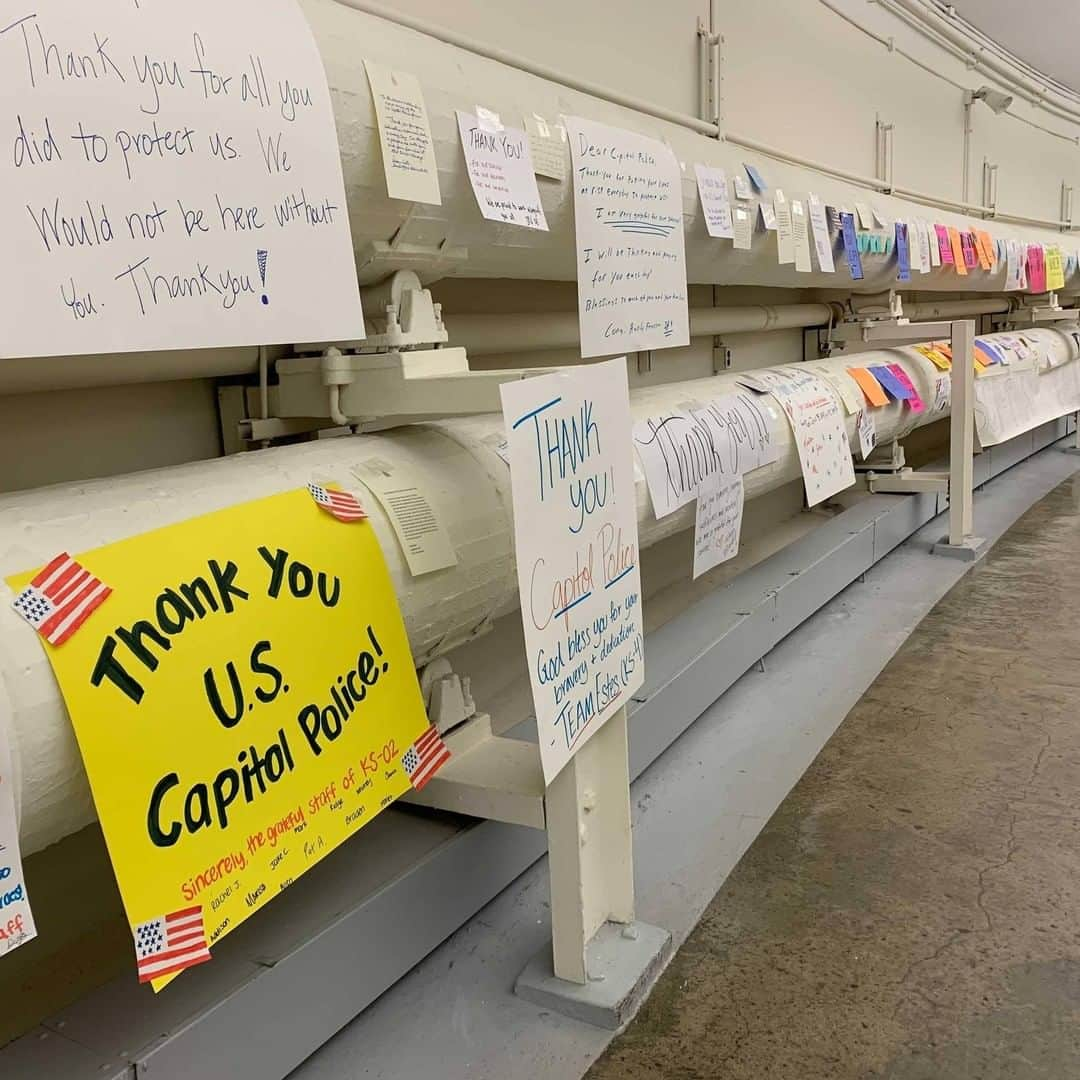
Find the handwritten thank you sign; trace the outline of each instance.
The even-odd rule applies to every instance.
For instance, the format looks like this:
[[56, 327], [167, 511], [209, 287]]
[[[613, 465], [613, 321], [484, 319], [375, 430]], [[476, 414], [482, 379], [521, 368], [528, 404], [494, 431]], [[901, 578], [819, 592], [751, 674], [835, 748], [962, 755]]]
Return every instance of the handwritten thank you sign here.
[[6, 313], [0, 356], [30, 356], [358, 338], [364, 334], [334, 119], [322, 59], [295, 0], [187, 0], [179, 4], [150, 0], [98, 0], [82, 3], [41, 0], [0, 18], [0, 98], [6, 103], [0, 123], [0, 180], [5, 196], [0, 215], [6, 257], [0, 263], [0, 309]]
[[644, 678], [643, 637], [630, 417], [625, 357], [502, 385], [501, 390], [512, 478], [517, 566], [523, 623], [545, 780], [550, 783], [571, 757], [628, 699]]
[[[46, 648], [74, 726], [135, 943], [140, 973], [158, 988], [176, 974], [171, 962], [198, 963], [224, 937], [407, 790], [420, 785], [446, 756], [441, 742], [428, 724], [401, 615], [376, 535], [367, 520], [344, 524], [323, 511], [304, 489], [237, 506], [82, 554], [78, 561], [114, 587], [107, 604], [61, 647]], [[31, 575], [9, 581], [18, 590]]]

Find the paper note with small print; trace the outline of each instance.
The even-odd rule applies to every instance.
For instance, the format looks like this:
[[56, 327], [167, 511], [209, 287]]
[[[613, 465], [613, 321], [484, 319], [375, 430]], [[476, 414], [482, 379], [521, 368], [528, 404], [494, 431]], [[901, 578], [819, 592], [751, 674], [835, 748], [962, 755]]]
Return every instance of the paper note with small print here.
[[468, 175], [481, 214], [486, 219], [547, 232], [548, 227], [535, 176], [528, 139], [523, 130], [503, 126], [497, 131], [485, 129], [474, 115], [458, 111], [457, 119]]
[[812, 272], [812, 267], [809, 238], [809, 227], [805, 209], [801, 200], [792, 199], [790, 204], [792, 231], [792, 243], [794, 252], [795, 268], [797, 272]]
[[605, 363], [565, 368], [553, 373], [503, 384], [500, 389], [510, 456], [516, 562], [522, 618], [543, 773], [548, 785], [572, 757], [621, 707], [625, 707], [644, 678], [644, 647], [628, 384], [625, 357]]
[[388, 196], [392, 198], [441, 206], [441, 196], [430, 124], [420, 85], [415, 75], [409, 72], [392, 70], [368, 60], [364, 60], [375, 106]]
[[848, 266], [850, 275], [853, 280], [860, 280], [864, 277], [853, 216], [850, 212], [841, 212], [843, 247]]
[[441, 517], [425, 489], [422, 478], [406, 469], [377, 458], [369, 458], [354, 466], [351, 471], [373, 494], [390, 521], [410, 571], [414, 577], [457, 565], [457, 555]]
[[1061, 251], [1056, 247], [1050, 246], [1045, 249], [1046, 257], [1046, 289], [1051, 290], [1063, 289], [1065, 284], [1064, 270]]
[[899, 363], [891, 363], [886, 366], [897, 381], [907, 392], [906, 400], [912, 412], [922, 412], [925, 407], [916, 387], [905, 369]]
[[773, 206], [776, 223], [778, 261], [781, 265], [794, 263], [795, 259], [793, 237], [793, 228], [791, 207], [782, 190], [778, 188], [774, 191]]
[[761, 200], [759, 203], [759, 209], [763, 230], [777, 232], [777, 220], [773, 204], [767, 200]]
[[827, 273], [835, 273], [835, 268], [831, 240], [829, 232], [825, 206], [811, 193], [808, 199], [808, 211], [814, 247], [820, 270]]
[[683, 407], [665, 411], [633, 424], [633, 443], [644, 472], [656, 519], [660, 520], [692, 501], [697, 495], [702, 483], [716, 474], [731, 477], [774, 462], [779, 451], [766, 407], [750, 393], [725, 394], [706, 403], [688, 403]]
[[888, 404], [888, 397], [877, 380], [869, 369], [861, 367], [849, 367], [847, 371], [859, 385], [870, 406], [881, 407]]
[[4, 724], [0, 720], [0, 957], [36, 937], [36, 927], [31, 909], [21, 860], [17, 819], [14, 802], [14, 783], [10, 749]]
[[812, 361], [804, 363], [804, 369], [812, 372], [824, 380], [837, 394], [840, 398], [846, 413], [850, 415], [856, 414], [863, 406], [862, 396], [859, 387], [848, 372], [835, 370], [822, 363]]
[[734, 233], [726, 174], [723, 169], [696, 164], [695, 168], [699, 197], [708, 233], [711, 237], [734, 239]]
[[927, 246], [930, 265], [931, 269], [940, 267], [941, 263], [941, 254], [939, 238], [935, 228], [927, 222], [922, 220], [921, 225], [926, 234]]
[[568, 172], [568, 156], [565, 127], [560, 123], [550, 122], [537, 113], [526, 113], [524, 117], [525, 130], [528, 136], [533, 168], [536, 175], [560, 181], [565, 180]]
[[738, 554], [744, 503], [744, 482], [741, 475], [730, 477], [717, 473], [703, 483], [698, 493], [695, 523], [693, 579], [698, 578], [721, 563], [730, 560]]
[[969, 273], [961, 235], [958, 229], [950, 226], [947, 230], [951, 255], [951, 261], [957, 274], [964, 277]]
[[897, 220], [895, 224], [895, 237], [898, 265], [898, 281], [909, 281], [911, 276], [911, 262], [909, 242], [909, 229], [906, 223]]
[[868, 231], [874, 229], [874, 221], [872, 211], [868, 205], [860, 202], [856, 202], [855, 206], [860, 228]]
[[749, 251], [752, 247], [752, 238], [753, 222], [751, 213], [745, 208], [735, 206], [732, 212], [734, 234], [733, 249]]
[[1040, 293], [1047, 291], [1046, 274], [1046, 268], [1043, 247], [1037, 244], [1028, 246], [1026, 263], [1027, 267], [1028, 291]]
[[746, 177], [737, 171], [733, 179], [734, 192], [736, 199], [747, 200], [753, 198], [753, 191]]
[[831, 388], [815, 374], [797, 369], [767, 369], [754, 372], [754, 378], [776, 398], [791, 424], [802, 469], [808, 506], [812, 507], [853, 484], [855, 480], [851, 451], [842, 408]]
[[874, 450], [876, 443], [876, 423], [872, 413], [867, 409], [863, 409], [857, 414], [856, 427], [860, 445], [860, 452], [862, 460], [866, 460]]
[[940, 264], [945, 265], [953, 265], [954, 259], [952, 243], [949, 230], [945, 225], [935, 223], [934, 228], [937, 242]]
[[[359, 339], [364, 332], [333, 107], [320, 53], [300, 3], [196, 0], [167, 4], [110, 0], [80, 3], [42, 0], [24, 7], [5, 5], [0, 27], [0, 100], [6, 102], [0, 170], [0, 230], [5, 256], [0, 263], [1, 357], [32, 357]], [[132, 360], [154, 379], [154, 359]]]
[[689, 327], [680, 166], [669, 146], [635, 132], [576, 117], [565, 120], [572, 152], [581, 356], [588, 357], [688, 345]]

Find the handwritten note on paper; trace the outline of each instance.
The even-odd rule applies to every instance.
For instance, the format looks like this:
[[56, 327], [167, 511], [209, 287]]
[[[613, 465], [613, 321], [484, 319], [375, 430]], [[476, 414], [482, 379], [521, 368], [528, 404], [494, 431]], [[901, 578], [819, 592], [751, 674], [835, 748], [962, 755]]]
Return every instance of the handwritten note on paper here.
[[860, 446], [860, 454], [863, 461], [867, 460], [875, 448], [876, 442], [876, 423], [872, 413], [867, 409], [863, 409], [857, 414], [856, 428]]
[[750, 251], [752, 247], [752, 233], [753, 223], [751, 213], [744, 208], [736, 206], [732, 211], [734, 234], [733, 249]]
[[661, 519], [692, 501], [698, 494], [703, 483], [715, 475], [733, 477], [775, 461], [779, 451], [772, 434], [769, 416], [764, 406], [749, 393], [722, 395], [704, 404], [695, 402], [636, 423], [633, 428], [634, 447], [642, 464], [656, 519]]
[[457, 118], [468, 173], [475, 198], [483, 218], [547, 232], [548, 227], [535, 176], [528, 139], [524, 130], [502, 126], [498, 131], [486, 130], [473, 115], [458, 111]]
[[773, 206], [776, 224], [778, 259], [779, 264], [792, 264], [795, 260], [792, 214], [791, 207], [782, 190], [778, 188], [774, 191]]
[[695, 169], [700, 200], [708, 234], [715, 238], [734, 238], [731, 210], [726, 174], [723, 169], [696, 164]]
[[412, 575], [417, 576], [454, 566], [458, 562], [455, 548], [420, 475], [378, 458], [370, 458], [355, 465], [351, 471], [373, 494], [389, 519]]
[[726, 477], [720, 474], [715, 474], [702, 484], [697, 498], [694, 543], [694, 555], [693, 576], [695, 580], [721, 563], [730, 560], [738, 554], [744, 503], [744, 484], [742, 476]]
[[573, 116], [566, 121], [573, 157], [581, 356], [591, 357], [629, 350], [659, 349], [689, 344], [689, 326], [680, 167], [670, 148], [656, 139]]
[[1065, 281], [1062, 254], [1059, 248], [1050, 246], [1045, 249], [1046, 276], [1047, 276], [1046, 286], [1048, 290], [1064, 289]]
[[10, 751], [4, 726], [0, 723], [0, 957], [36, 937], [36, 928], [29, 901], [20, 854], [18, 825], [14, 802], [13, 774]]
[[560, 123], [550, 122], [538, 113], [526, 113], [524, 118], [525, 128], [529, 141], [533, 166], [536, 175], [560, 181], [565, 180], [568, 170], [568, 163], [565, 127]]
[[77, 4], [45, 0], [0, 20], [0, 97], [9, 104], [4, 154], [0, 160], [0, 231], [8, 255], [0, 267], [0, 294], [8, 314], [0, 341], [0, 356], [31, 356], [362, 338], [364, 333], [334, 120], [321, 58], [298, 4], [288, 0], [268, 7], [253, 0], [140, 5], [124, 0]]
[[940, 263], [943, 265], [953, 265], [954, 259], [952, 243], [948, 228], [944, 225], [935, 223], [934, 228], [936, 237]]
[[375, 106], [388, 195], [393, 198], [441, 206], [441, 196], [430, 124], [419, 82], [413, 73], [391, 70], [366, 59], [365, 64]]
[[[409, 749], [429, 728], [404, 624], [378, 539], [368, 521], [344, 525], [317, 507], [308, 490], [300, 489], [241, 504], [79, 554], [79, 563], [112, 586], [108, 620], [90, 620], [62, 648], [45, 648], [74, 727], [129, 923], [133, 927], [194, 907], [200, 912], [198, 946], [211, 948], [414, 785]], [[143, 971], [158, 989], [174, 976], [167, 962]], [[20, 588], [34, 570], [8, 582]]]
[[840, 397], [846, 413], [850, 415], [855, 414], [862, 408], [862, 397], [859, 386], [847, 371], [839, 371], [828, 367], [825, 363], [807, 362], [804, 369], [817, 375], [825, 381]]
[[842, 408], [831, 388], [815, 374], [797, 369], [764, 370], [753, 372], [753, 380], [767, 389], [778, 401], [791, 424], [802, 469], [808, 505], [812, 507], [854, 483], [854, 469]]
[[510, 453], [516, 556], [522, 616], [544, 776], [549, 784], [576, 752], [630, 697], [644, 676], [643, 633], [628, 386], [625, 358], [601, 364], [581, 366], [503, 385], [500, 389]]
[[805, 209], [801, 200], [791, 199], [792, 243], [794, 252], [795, 268], [797, 272], [812, 272], [809, 237], [809, 227]]
[[903, 387], [906, 392], [906, 399], [912, 412], [922, 412], [925, 407], [916, 387], [905, 369], [899, 363], [891, 363], [887, 365], [887, 369], [894, 377], [899, 385]]
[[825, 207], [812, 193], [808, 199], [808, 210], [812, 236], [819, 267], [822, 272], [835, 273], [835, 266]]

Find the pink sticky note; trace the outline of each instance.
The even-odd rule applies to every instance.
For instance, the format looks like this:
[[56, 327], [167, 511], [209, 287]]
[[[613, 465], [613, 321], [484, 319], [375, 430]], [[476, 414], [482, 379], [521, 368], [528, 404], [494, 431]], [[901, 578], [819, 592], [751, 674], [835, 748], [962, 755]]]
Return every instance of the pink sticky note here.
[[1046, 270], [1042, 247], [1038, 245], [1030, 245], [1027, 250], [1027, 270], [1029, 291], [1039, 293], [1047, 291], [1046, 276]]
[[889, 370], [911, 395], [907, 399], [912, 412], [920, 412], [924, 411], [925, 406], [918, 392], [904, 368], [897, 362], [886, 365]]
[[951, 242], [946, 225], [935, 224], [934, 227], [937, 238], [942, 265], [952, 265], [954, 261], [953, 256]]

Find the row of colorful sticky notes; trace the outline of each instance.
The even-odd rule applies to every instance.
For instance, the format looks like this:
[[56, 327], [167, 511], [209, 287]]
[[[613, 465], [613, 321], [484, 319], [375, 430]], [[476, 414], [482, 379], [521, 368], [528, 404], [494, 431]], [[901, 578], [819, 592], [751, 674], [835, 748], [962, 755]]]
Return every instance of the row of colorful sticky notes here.
[[874, 407], [886, 406], [891, 399], [907, 403], [912, 412], [922, 412], [925, 406], [909, 375], [900, 364], [894, 363], [864, 367], [849, 367], [848, 372], [856, 381], [869, 404]]

